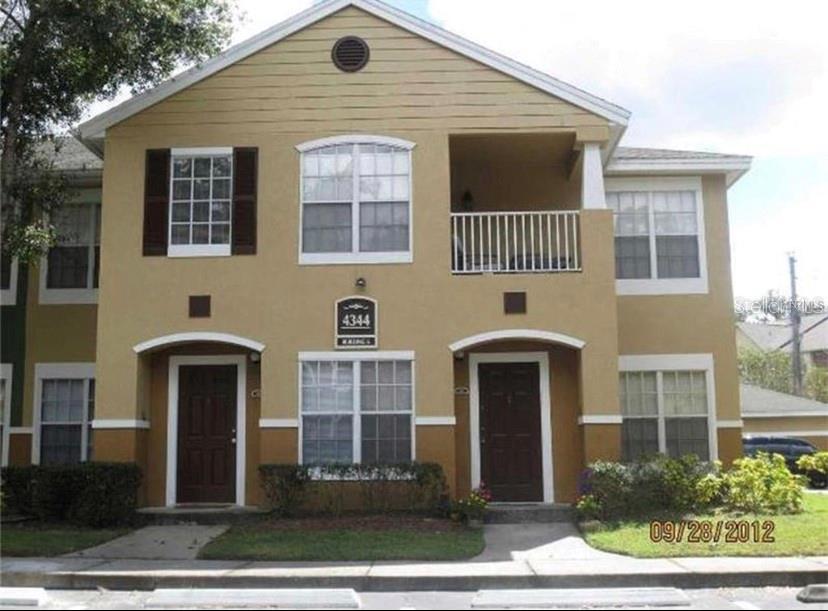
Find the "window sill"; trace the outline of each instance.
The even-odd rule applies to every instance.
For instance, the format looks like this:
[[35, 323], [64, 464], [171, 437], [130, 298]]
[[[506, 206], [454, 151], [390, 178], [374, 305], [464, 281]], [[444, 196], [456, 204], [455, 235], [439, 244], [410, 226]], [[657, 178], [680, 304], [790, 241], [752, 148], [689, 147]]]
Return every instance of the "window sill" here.
[[98, 289], [53, 289], [41, 287], [39, 294], [39, 299], [38, 303], [43, 305], [76, 304], [96, 304], [98, 301]]
[[669, 279], [616, 279], [616, 294], [621, 295], [668, 295], [691, 294], [705, 294], [709, 292], [707, 278], [673, 278]]
[[231, 246], [228, 244], [223, 244], [215, 245], [206, 244], [204, 245], [168, 245], [167, 256], [171, 258], [206, 257], [223, 257], [231, 255]]
[[359, 264], [404, 264], [413, 262], [413, 252], [372, 252], [370, 253], [301, 253], [299, 256], [299, 265], [336, 265]]

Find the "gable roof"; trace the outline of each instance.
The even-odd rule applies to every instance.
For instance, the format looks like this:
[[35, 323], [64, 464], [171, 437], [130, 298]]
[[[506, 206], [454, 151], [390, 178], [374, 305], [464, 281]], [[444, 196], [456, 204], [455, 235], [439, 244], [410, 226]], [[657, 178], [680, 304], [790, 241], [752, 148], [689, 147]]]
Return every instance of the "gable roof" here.
[[650, 174], [697, 174], [701, 172], [724, 173], [729, 187], [750, 169], [752, 157], [748, 156], [695, 151], [652, 148], [624, 147], [619, 146], [615, 150], [607, 169], [607, 175], [618, 175], [643, 173]]
[[193, 67], [81, 124], [77, 129], [77, 135], [88, 146], [100, 152], [106, 129], [178, 92], [255, 53], [349, 6], [353, 6], [415, 34], [481, 63], [608, 120], [613, 126], [613, 144], [617, 143], [627, 124], [631, 112], [619, 106], [463, 38], [429, 22], [422, 20], [378, 0], [326, 0], [226, 50], [204, 63]]
[[[787, 320], [782, 322], [766, 323], [751, 323], [743, 322], [737, 323], [737, 327], [759, 348], [763, 350], [780, 350], [791, 351], [791, 322]], [[804, 353], [820, 350], [828, 350], [828, 313], [801, 315], [800, 327], [801, 349]]]
[[741, 384], [740, 389], [741, 410], [743, 418], [801, 417], [815, 417], [824, 416], [826, 420], [826, 428], [828, 428], [828, 404], [803, 397], [761, 388], [753, 385]]

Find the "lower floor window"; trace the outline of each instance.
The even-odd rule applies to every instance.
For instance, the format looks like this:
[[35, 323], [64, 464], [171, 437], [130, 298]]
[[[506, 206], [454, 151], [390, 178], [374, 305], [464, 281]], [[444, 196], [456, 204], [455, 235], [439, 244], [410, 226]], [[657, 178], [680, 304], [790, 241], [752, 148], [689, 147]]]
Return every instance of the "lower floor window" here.
[[40, 426], [40, 464], [70, 464], [88, 460], [91, 456], [92, 446], [91, 439], [92, 435], [91, 424], [94, 414], [94, 403], [95, 383], [94, 379], [74, 378], [50, 378], [42, 380]]
[[619, 385], [622, 416], [622, 459], [628, 461], [646, 455], [661, 453], [674, 457], [695, 454], [704, 459], [710, 458], [709, 408], [707, 392], [707, 375], [705, 371], [626, 371], [620, 373]]
[[413, 376], [411, 360], [365, 360], [344, 361], [302, 361], [301, 368], [302, 461], [306, 464], [405, 463], [412, 460]]

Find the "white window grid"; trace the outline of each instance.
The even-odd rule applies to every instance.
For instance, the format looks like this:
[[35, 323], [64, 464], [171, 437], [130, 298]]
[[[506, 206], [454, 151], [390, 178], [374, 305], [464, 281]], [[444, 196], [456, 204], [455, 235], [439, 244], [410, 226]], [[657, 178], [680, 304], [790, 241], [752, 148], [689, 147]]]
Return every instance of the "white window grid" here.
[[[673, 236], [695, 237], [700, 260], [704, 255], [699, 238], [699, 204], [696, 191], [687, 189], [647, 190], [623, 190], [606, 192], [607, 204], [614, 212], [614, 237], [648, 237], [649, 243], [650, 271], [650, 279], [659, 279], [658, 266], [657, 238]], [[676, 218], [682, 218], [692, 223], [692, 231], [677, 226]], [[632, 204], [632, 210], [622, 210], [624, 199]], [[701, 276], [702, 261], [698, 262]], [[660, 206], [663, 210], [655, 211]], [[678, 206], [675, 205], [678, 196]]]
[[[707, 370], [666, 370], [644, 370], [640, 371], [632, 370], [620, 372], [620, 389], [622, 419], [626, 420], [639, 419], [657, 420], [658, 440], [659, 453], [667, 455], [666, 421], [674, 419], [691, 419], [706, 418], [708, 434], [711, 434], [711, 420], [710, 405], [708, 395]], [[698, 397], [703, 397], [705, 402], [698, 413], [667, 413], [666, 407], [664, 377], [688, 374], [691, 381], [691, 399], [694, 403]], [[630, 401], [630, 396], [625, 390], [630, 379], [647, 375], [655, 374], [656, 386], [657, 412], [653, 414], [628, 413], [627, 409]], [[713, 459], [714, 440], [710, 439], [708, 445], [710, 454], [709, 459]], [[701, 380], [701, 386], [695, 386], [696, 379]], [[693, 391], [700, 388], [701, 392]], [[677, 395], [682, 393], [673, 393]]]
[[[330, 360], [300, 360], [299, 367], [299, 400], [300, 404], [299, 415], [299, 463], [303, 464], [303, 416], [339, 416], [348, 415], [352, 417], [352, 463], [357, 464], [361, 463], [362, 455], [362, 447], [361, 415], [409, 415], [411, 430], [411, 460], [415, 458], [415, 425], [414, 372], [415, 364], [413, 360], [384, 358], [379, 358], [367, 355], [362, 358], [352, 358], [344, 361]], [[410, 363], [410, 380], [411, 396], [409, 409], [405, 410], [369, 410], [363, 411], [361, 407], [362, 379], [362, 366], [365, 362], [378, 363], [390, 363], [405, 362]], [[321, 362], [335, 362], [339, 367], [347, 363], [352, 365], [352, 383], [351, 404], [348, 410], [305, 410], [303, 403], [304, 392], [307, 387], [304, 383], [304, 367], [312, 365], [318, 367]]]
[[[360, 209], [362, 203], [408, 203], [408, 248], [406, 252], [412, 251], [411, 236], [412, 229], [411, 198], [411, 155], [408, 149], [388, 144], [360, 143], [330, 145], [302, 152], [301, 200], [302, 210], [315, 204], [351, 204], [351, 250], [320, 253], [305, 252], [303, 244], [304, 220], [300, 223], [300, 253], [304, 255], [321, 255], [331, 257], [346, 254], [378, 254], [374, 251], [362, 250], [360, 243], [361, 216]], [[333, 197], [309, 197], [308, 181], [315, 181], [321, 187], [327, 180]], [[371, 184], [369, 178], [382, 178], [391, 179], [390, 193], [379, 193], [379, 183]], [[384, 165], [390, 152], [390, 166]], [[333, 170], [333, 175], [326, 172]]]
[[100, 246], [101, 224], [101, 203], [71, 203], [65, 205], [59, 210], [54, 213], [53, 221], [56, 229], [56, 246], [87, 246], [87, 273], [86, 286], [68, 289], [56, 288], [48, 288], [48, 291], [89, 290], [94, 288], [95, 259], [96, 248]]
[[[94, 388], [94, 378], [41, 377], [39, 381], [41, 386], [39, 412], [39, 422], [41, 429], [51, 426], [81, 426], [80, 462], [86, 462], [89, 458], [90, 439], [91, 427], [90, 406], [94, 405], [94, 396], [90, 394]], [[43, 416], [45, 404], [45, 390], [47, 383], [74, 382], [82, 382], [82, 416], [80, 420], [45, 420]], [[42, 435], [39, 435], [38, 444], [42, 443]]]
[[[209, 148], [203, 151], [189, 150], [179, 152], [173, 151], [170, 157], [170, 169], [168, 243], [172, 249], [207, 249], [216, 248], [229, 251], [232, 235], [233, 156], [231, 151], [217, 152]], [[210, 160], [210, 170], [208, 175], [200, 176], [195, 175], [196, 160]], [[193, 234], [195, 225], [207, 227], [207, 242], [193, 242]], [[173, 242], [174, 228], [188, 226], [188, 242]], [[175, 220], [176, 204], [189, 204], [188, 221]], [[199, 179], [209, 181], [209, 192], [207, 197], [196, 197], [196, 183]], [[176, 183], [189, 183], [189, 197], [176, 196]], [[189, 172], [187, 176], [176, 175], [177, 162], [189, 161]], [[218, 196], [213, 192], [217, 181], [228, 183], [226, 196]], [[195, 213], [197, 204], [204, 204], [207, 208], [207, 219], [196, 220]], [[226, 228], [226, 240], [213, 242], [214, 228]], [[214, 218], [216, 210], [215, 204], [224, 204], [227, 210], [227, 218]], [[227, 160], [227, 172], [223, 174], [216, 174], [217, 160]]]

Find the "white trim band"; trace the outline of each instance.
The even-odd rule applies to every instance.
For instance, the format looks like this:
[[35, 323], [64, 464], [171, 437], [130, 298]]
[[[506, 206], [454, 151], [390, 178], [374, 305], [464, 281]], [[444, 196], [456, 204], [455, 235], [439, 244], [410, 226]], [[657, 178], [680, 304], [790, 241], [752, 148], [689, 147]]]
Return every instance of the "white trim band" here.
[[299, 428], [299, 420], [295, 418], [261, 418], [259, 421], [259, 428]]
[[824, 412], [780, 412], [772, 413], [750, 414], [742, 413], [742, 419], [768, 419], [793, 417], [812, 418], [824, 418], [828, 417], [828, 407]]
[[207, 332], [186, 332], [166, 335], [158, 337], [136, 344], [133, 348], [134, 352], [141, 353], [156, 348], [189, 342], [212, 342], [232, 344], [250, 349], [257, 352], [261, 352], [265, 350], [265, 344], [240, 336], [225, 333]]
[[139, 419], [94, 419], [91, 424], [93, 429], [150, 429], [150, 421]]
[[532, 329], [502, 329], [473, 335], [457, 341], [449, 345], [449, 351], [456, 352], [483, 343], [504, 340], [535, 340], [561, 344], [581, 349], [586, 345], [586, 341], [561, 333]]
[[394, 137], [379, 135], [361, 134], [349, 134], [327, 137], [313, 140], [301, 143], [295, 147], [298, 152], [306, 152], [329, 146], [344, 144], [381, 144], [411, 150], [417, 145], [414, 142]]
[[828, 437], [828, 429], [822, 429], [824, 430], [784, 431], [759, 431], [745, 432], [745, 437], [751, 438], [756, 437], [767, 437], [771, 436], [790, 437]]
[[577, 421], [579, 425], [585, 425], [596, 424], [600, 425], [613, 424], [622, 424], [623, 419], [621, 415], [612, 414], [600, 415], [587, 415], [579, 416]]
[[741, 429], [743, 426], [743, 420], [717, 420], [716, 425], [717, 429]]
[[415, 426], [456, 426], [456, 418], [453, 416], [420, 416], [415, 418]]

